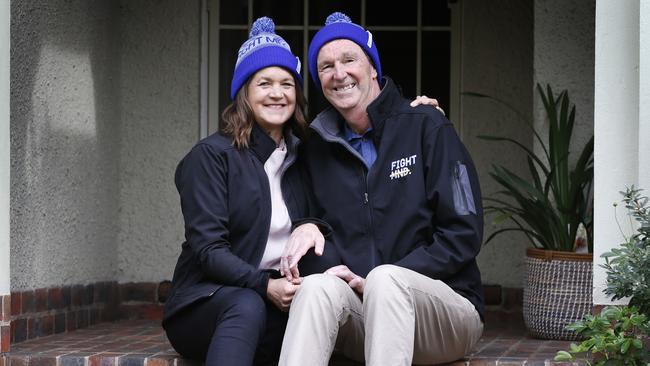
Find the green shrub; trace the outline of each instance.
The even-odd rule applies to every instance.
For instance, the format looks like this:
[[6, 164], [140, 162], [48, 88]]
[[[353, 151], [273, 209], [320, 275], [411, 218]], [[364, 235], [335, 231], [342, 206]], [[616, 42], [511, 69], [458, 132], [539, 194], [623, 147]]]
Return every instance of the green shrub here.
[[641, 314], [636, 307], [625, 307], [607, 306], [597, 315], [586, 314], [583, 319], [566, 327], [586, 337], [584, 341], [579, 344], [572, 343], [569, 351], [560, 351], [556, 354], [555, 361], [575, 361], [575, 355], [579, 355], [584, 359], [588, 358], [590, 354], [594, 356], [595, 366], [616, 365], [646, 365], [645, 360], [650, 354], [644, 347], [642, 339], [642, 334], [650, 334], [650, 322], [645, 314]]
[[596, 366], [614, 365], [650, 365], [650, 352], [644, 348], [643, 337], [650, 337], [650, 213], [648, 209], [648, 197], [641, 195], [641, 189], [636, 189], [632, 186], [623, 193], [623, 202], [629, 214], [637, 223], [636, 233], [630, 237], [619, 247], [601, 255], [606, 263], [601, 266], [607, 270], [607, 288], [603, 291], [614, 299], [630, 298], [629, 305], [624, 307], [612, 306], [605, 307], [598, 315], [587, 314], [581, 320], [566, 327], [585, 337], [584, 341], [579, 344], [571, 344], [569, 351], [559, 351], [555, 357], [555, 361], [573, 361], [577, 355], [586, 360], [592, 355]]
[[607, 270], [607, 286], [604, 291], [607, 295], [611, 295], [613, 300], [621, 299], [626, 297], [630, 298], [629, 305], [638, 307], [640, 311], [650, 317], [650, 213], [648, 207], [648, 197], [641, 195], [642, 190], [632, 187], [621, 193], [624, 195], [623, 202], [630, 216], [637, 222], [638, 226], [636, 233], [629, 238], [618, 248], [614, 248], [609, 252], [602, 254], [606, 262], [602, 267]]

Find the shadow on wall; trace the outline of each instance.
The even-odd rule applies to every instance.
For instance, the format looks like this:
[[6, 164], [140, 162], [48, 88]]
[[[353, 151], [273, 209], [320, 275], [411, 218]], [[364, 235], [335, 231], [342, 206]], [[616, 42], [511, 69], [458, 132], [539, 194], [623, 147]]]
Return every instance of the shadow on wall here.
[[11, 8], [11, 286], [13, 290], [114, 279], [115, 275], [118, 211], [118, 182], [120, 110], [119, 80], [120, 64], [117, 41], [119, 37], [115, 23], [116, 4], [111, 1], [11, 1]]

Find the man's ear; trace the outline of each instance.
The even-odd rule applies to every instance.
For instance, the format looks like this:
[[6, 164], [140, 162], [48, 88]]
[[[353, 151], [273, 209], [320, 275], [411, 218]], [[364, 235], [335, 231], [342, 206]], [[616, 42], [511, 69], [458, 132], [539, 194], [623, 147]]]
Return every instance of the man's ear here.
[[377, 77], [377, 72], [375, 68], [373, 66], [371, 73], [371, 77], [372, 79], [376, 79]]

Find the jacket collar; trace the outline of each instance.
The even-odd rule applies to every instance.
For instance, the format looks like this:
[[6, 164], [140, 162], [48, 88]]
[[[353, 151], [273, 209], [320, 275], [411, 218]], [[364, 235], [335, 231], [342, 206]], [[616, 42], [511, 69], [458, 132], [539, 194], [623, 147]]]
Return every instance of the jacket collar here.
[[[401, 95], [397, 87], [389, 77], [384, 77], [384, 86], [378, 96], [371, 102], [367, 108], [367, 112], [369, 116], [371, 125], [374, 131], [375, 144], [381, 135], [386, 118], [393, 113], [393, 106], [401, 100]], [[344, 119], [336, 109], [331, 106], [319, 114], [311, 124], [310, 127], [320, 134], [326, 140], [331, 141], [336, 138], [342, 136], [342, 123], [345, 123]]]
[[[257, 123], [253, 123], [253, 127], [251, 133], [249, 145], [250, 149], [260, 161], [264, 164], [276, 148], [276, 143]], [[285, 128], [284, 137], [287, 148], [287, 155], [294, 155], [297, 147], [300, 141], [292, 132], [289, 128]]]
[[380, 135], [383, 129], [385, 120], [392, 114], [394, 113], [394, 107], [401, 99], [401, 94], [395, 83], [388, 77], [384, 77], [384, 86], [378, 96], [367, 106], [367, 111], [371, 124], [376, 131], [375, 135]]

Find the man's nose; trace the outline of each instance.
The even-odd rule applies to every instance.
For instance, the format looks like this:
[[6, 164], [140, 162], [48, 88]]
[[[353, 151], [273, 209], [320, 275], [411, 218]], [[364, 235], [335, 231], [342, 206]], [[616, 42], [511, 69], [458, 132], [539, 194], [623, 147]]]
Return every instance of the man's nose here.
[[338, 80], [344, 79], [346, 77], [347, 73], [343, 64], [342, 64], [338, 62], [334, 64], [334, 77]]

